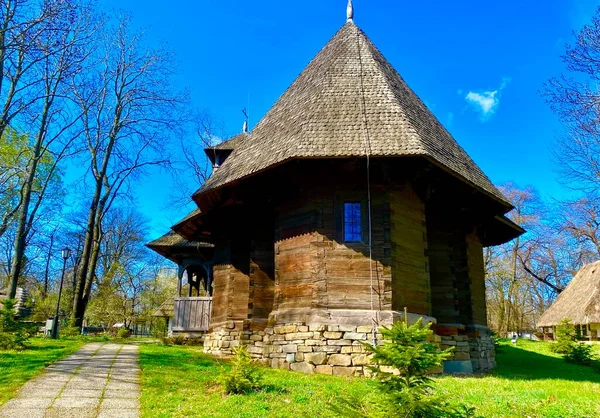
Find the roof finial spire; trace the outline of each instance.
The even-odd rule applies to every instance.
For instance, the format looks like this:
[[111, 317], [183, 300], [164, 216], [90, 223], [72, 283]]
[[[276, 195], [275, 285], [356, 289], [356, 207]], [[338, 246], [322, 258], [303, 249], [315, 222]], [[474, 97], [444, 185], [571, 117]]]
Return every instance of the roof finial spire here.
[[353, 22], [354, 12], [352, 0], [348, 0], [347, 11], [347, 22], [349, 23]]

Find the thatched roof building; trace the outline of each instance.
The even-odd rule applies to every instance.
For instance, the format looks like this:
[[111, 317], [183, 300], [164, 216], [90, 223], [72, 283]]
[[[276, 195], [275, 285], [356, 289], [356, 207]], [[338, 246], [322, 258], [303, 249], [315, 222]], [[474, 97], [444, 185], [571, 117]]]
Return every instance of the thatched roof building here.
[[162, 304], [159, 307], [152, 315], [154, 317], [170, 318], [173, 316], [174, 310], [174, 298], [169, 298]]
[[[17, 317], [24, 317], [30, 314], [30, 309], [26, 305], [27, 300], [29, 296], [28, 292], [24, 289], [19, 287], [16, 292], [15, 299], [15, 313]], [[9, 289], [8, 288], [4, 289], [0, 289], [0, 310], [3, 306], [2, 302], [8, 298]]]
[[558, 297], [554, 303], [541, 317], [537, 323], [538, 327], [552, 327], [558, 325], [562, 319], [570, 319], [573, 324], [588, 326], [591, 330], [600, 329], [600, 260], [583, 267], [575, 276], [566, 288]]

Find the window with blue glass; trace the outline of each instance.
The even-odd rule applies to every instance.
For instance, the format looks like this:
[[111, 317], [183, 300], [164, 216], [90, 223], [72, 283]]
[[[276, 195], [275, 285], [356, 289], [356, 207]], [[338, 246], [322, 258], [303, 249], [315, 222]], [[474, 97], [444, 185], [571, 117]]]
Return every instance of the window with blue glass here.
[[345, 202], [344, 205], [344, 242], [362, 242], [362, 233], [361, 202]]

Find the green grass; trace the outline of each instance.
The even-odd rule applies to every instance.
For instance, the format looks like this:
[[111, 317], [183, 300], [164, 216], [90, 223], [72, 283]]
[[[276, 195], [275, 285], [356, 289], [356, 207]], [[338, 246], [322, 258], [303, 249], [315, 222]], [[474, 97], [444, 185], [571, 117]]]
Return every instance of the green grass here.
[[85, 340], [73, 339], [75, 340], [56, 340], [37, 338], [33, 338], [30, 342], [29, 346], [26, 350], [20, 351], [0, 351], [0, 405], [4, 404], [7, 400], [13, 397], [18, 389], [27, 381], [39, 374], [45, 367], [64, 357], [73, 353], [85, 344]]
[[[203, 354], [201, 348], [176, 346], [142, 345], [140, 359], [142, 370], [142, 417], [289, 417], [306, 416], [317, 417], [336, 416], [330, 405], [343, 399], [347, 400], [377, 397], [374, 383], [368, 379], [303, 374], [279, 370], [264, 369], [265, 391], [245, 395], [226, 396], [216, 380], [225, 363]], [[516, 347], [504, 342], [497, 355], [498, 367], [494, 373], [483, 377], [442, 377], [437, 380], [440, 391], [448, 395], [452, 401], [460, 402], [476, 407], [477, 415], [487, 417], [600, 417], [600, 374], [592, 368], [568, 364], [558, 356], [549, 351], [549, 344], [520, 340]]]
[[[487, 417], [600, 417], [600, 373], [592, 367], [575, 365], [567, 363], [558, 355], [551, 352], [549, 343], [520, 340], [516, 346], [507, 342], [501, 343], [497, 356], [497, 369], [491, 374], [484, 377], [470, 377], [466, 378], [444, 377], [438, 379], [439, 387], [453, 399], [460, 399], [465, 403], [475, 406], [478, 414]], [[596, 347], [596, 353], [600, 354], [600, 347]]]
[[265, 368], [263, 379], [265, 386], [263, 391], [246, 395], [224, 395], [222, 387], [215, 382], [221, 370], [228, 365], [202, 353], [202, 347], [167, 346], [161, 345], [141, 345], [140, 350], [140, 362], [142, 369], [142, 417], [149, 417], [292, 417], [306, 416], [315, 417], [334, 416], [328, 404], [332, 398], [347, 397], [361, 397], [374, 390], [374, 383], [366, 379], [341, 378], [321, 375], [308, 375], [286, 371]]

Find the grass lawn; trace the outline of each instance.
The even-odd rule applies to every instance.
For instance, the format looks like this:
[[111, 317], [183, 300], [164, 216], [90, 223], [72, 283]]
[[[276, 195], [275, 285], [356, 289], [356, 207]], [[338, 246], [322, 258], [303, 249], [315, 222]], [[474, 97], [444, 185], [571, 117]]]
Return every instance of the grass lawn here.
[[[225, 396], [216, 380], [222, 367], [227, 367], [225, 363], [204, 355], [200, 347], [142, 345], [140, 359], [142, 370], [142, 417], [255, 417], [259, 416], [280, 417], [296, 417], [301, 416], [322, 417], [338, 415], [330, 408], [330, 402], [341, 399], [359, 399], [365, 396], [376, 396], [374, 383], [366, 378], [350, 378], [334, 376], [308, 375], [280, 370], [264, 369], [265, 391], [248, 395]], [[437, 379], [440, 390], [451, 398], [475, 407], [478, 417], [600, 417], [600, 373], [591, 368], [571, 365], [549, 351], [549, 343], [519, 341], [516, 347], [504, 342], [497, 355], [498, 367], [494, 373], [484, 377], [442, 377]]]
[[85, 340], [55, 340], [38, 338], [34, 338], [30, 341], [29, 348], [23, 351], [0, 351], [0, 405], [4, 404], [7, 400], [13, 397], [18, 389], [27, 381], [39, 374], [45, 367], [56, 361], [77, 351], [81, 346], [85, 344]]
[[[438, 379], [439, 387], [452, 398], [457, 398], [468, 404], [476, 407], [478, 414], [487, 417], [600, 417], [600, 373], [591, 367], [573, 365], [565, 362], [560, 356], [551, 352], [549, 343], [520, 340], [516, 347], [508, 342], [502, 343], [497, 354], [497, 368], [493, 374], [482, 377], [459, 378], [446, 376]], [[596, 346], [596, 354], [600, 354], [600, 346]]]

